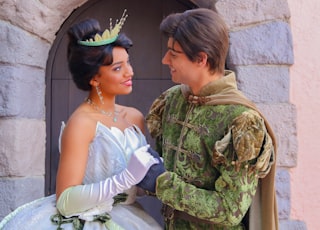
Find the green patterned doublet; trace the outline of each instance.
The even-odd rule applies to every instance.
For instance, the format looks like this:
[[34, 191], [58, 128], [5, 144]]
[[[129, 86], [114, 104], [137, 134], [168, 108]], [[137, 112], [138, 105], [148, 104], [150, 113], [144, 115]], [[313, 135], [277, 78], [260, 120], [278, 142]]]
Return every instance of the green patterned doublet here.
[[[273, 153], [272, 141], [266, 130], [264, 122], [258, 112], [243, 105], [235, 104], [210, 105], [205, 102], [190, 102], [182, 92], [180, 86], [175, 86], [165, 92], [155, 100], [147, 117], [147, 123], [150, 133], [156, 140], [156, 147], [163, 158], [167, 172], [158, 177], [156, 192], [158, 198], [165, 204], [176, 210], [182, 211], [198, 218], [211, 221], [214, 226], [203, 223], [197, 223], [180, 219], [166, 220], [166, 229], [219, 229], [245, 229], [241, 222], [249, 208], [258, 185], [259, 178], [265, 176], [268, 172], [272, 163]], [[218, 94], [224, 90], [223, 83], [229, 79], [225, 78], [219, 85], [219, 80], [206, 87], [203, 99], [212, 92]]]

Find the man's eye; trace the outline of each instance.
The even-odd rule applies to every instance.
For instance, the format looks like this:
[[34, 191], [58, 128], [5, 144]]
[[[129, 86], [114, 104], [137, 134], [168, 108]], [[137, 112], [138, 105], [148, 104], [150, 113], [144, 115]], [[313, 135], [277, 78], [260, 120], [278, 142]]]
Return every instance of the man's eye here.
[[176, 53], [172, 51], [170, 51], [170, 55], [173, 57], [177, 56], [176, 55]]

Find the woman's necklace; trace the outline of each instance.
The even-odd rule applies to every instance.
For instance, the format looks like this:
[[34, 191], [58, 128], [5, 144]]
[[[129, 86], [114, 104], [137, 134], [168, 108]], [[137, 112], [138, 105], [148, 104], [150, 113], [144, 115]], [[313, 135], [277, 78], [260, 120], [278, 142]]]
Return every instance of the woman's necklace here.
[[85, 100], [87, 104], [88, 104], [93, 107], [93, 109], [109, 117], [113, 117], [113, 122], [117, 122], [119, 113], [119, 111], [115, 109], [114, 112], [108, 112], [102, 109], [89, 98], [86, 98]]

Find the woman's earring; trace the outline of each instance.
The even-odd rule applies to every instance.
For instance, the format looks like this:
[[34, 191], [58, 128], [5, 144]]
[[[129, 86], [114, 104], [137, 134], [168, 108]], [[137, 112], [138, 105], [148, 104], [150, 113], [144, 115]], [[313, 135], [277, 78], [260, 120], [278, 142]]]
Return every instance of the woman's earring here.
[[97, 93], [101, 104], [104, 104], [104, 102], [103, 98], [102, 93], [99, 86], [97, 86], [99, 85], [95, 86], [96, 90]]

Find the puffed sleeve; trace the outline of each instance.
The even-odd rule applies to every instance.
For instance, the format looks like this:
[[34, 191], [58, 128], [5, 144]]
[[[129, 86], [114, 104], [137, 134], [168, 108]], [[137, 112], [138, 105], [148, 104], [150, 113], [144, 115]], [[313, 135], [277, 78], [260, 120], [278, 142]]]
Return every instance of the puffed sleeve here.
[[155, 100], [152, 104], [150, 108], [149, 112], [146, 117], [146, 121], [147, 127], [149, 131], [152, 138], [157, 138], [162, 135], [162, 127], [161, 123], [162, 121], [162, 117], [165, 105], [165, 101], [166, 95], [168, 91], [166, 91], [163, 93], [157, 98]]
[[[243, 164], [247, 168], [249, 173], [255, 173], [260, 178], [266, 177], [275, 159], [275, 153], [273, 144], [270, 136], [267, 131], [263, 120], [255, 110], [248, 110], [234, 120], [227, 133], [221, 140], [216, 142], [212, 161], [214, 166], [222, 162], [231, 161], [237, 171]], [[233, 144], [234, 154], [225, 155], [224, 151], [226, 150], [229, 143]]]

